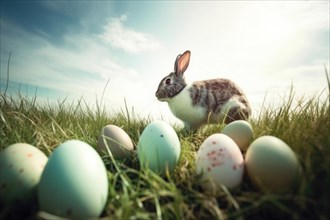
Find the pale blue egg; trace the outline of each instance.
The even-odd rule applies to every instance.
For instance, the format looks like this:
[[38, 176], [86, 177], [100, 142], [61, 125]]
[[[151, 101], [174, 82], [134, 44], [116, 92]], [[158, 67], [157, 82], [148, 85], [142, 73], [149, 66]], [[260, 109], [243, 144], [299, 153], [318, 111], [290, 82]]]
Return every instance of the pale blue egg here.
[[141, 135], [137, 149], [138, 158], [140, 162], [141, 167], [148, 168], [157, 173], [163, 174], [167, 169], [172, 173], [179, 159], [181, 150], [180, 146], [180, 142], [178, 137], [175, 131], [172, 126], [167, 123], [163, 121], [154, 121], [146, 127]]
[[96, 150], [86, 143], [78, 140], [70, 140], [58, 146], [52, 153], [41, 177], [38, 189], [38, 197], [41, 210], [51, 214], [71, 219], [90, 219], [99, 217], [105, 206], [108, 195], [108, 181], [106, 168], [102, 160]]

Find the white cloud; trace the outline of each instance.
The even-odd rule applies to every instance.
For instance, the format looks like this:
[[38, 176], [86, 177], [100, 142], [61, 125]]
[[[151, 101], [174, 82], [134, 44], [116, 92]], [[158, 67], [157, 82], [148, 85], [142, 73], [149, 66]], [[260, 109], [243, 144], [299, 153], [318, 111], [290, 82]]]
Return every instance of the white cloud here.
[[138, 53], [143, 51], [156, 50], [161, 48], [161, 43], [154, 38], [151, 34], [140, 32], [137, 31], [124, 26], [124, 22], [128, 19], [126, 15], [122, 15], [121, 17], [117, 18], [111, 18], [107, 25], [104, 26], [104, 32], [98, 36], [105, 42], [116, 48], [122, 49], [127, 52], [134, 53]]
[[[132, 92], [135, 84], [139, 82], [139, 72], [134, 67], [119, 58], [114, 58], [112, 54], [113, 52], [104, 46], [100, 39], [94, 35], [88, 35], [76, 33], [74, 34], [70, 33], [63, 37], [61, 44], [54, 44], [43, 38], [44, 34], [38, 35], [27, 32], [16, 26], [7, 25], [3, 20], [2, 30], [1, 41], [7, 51], [13, 51], [10, 69], [10, 80], [13, 85], [22, 85], [22, 87], [50, 88], [59, 91], [57, 99], [63, 99], [68, 95], [70, 100], [76, 100], [82, 97], [89, 103], [94, 104], [96, 99], [100, 99], [104, 88], [108, 79], [110, 79], [107, 91], [104, 97], [106, 103], [116, 109], [123, 104], [124, 97], [132, 97]], [[1, 53], [1, 80], [6, 78], [6, 70], [7, 54]], [[137, 90], [133, 94], [139, 94], [141, 90]], [[44, 97], [48, 94], [37, 94]], [[133, 104], [139, 103], [137, 98]]]
[[266, 77], [284, 69], [303, 61], [306, 66], [315, 59], [323, 59], [328, 64], [326, 53], [329, 53], [328, 44], [325, 37], [324, 42], [320, 41], [321, 35], [329, 31], [329, 2], [322, 3], [288, 2], [255, 2], [210, 2], [206, 3], [194, 2], [182, 12], [183, 19], [173, 18], [183, 30], [177, 33], [177, 40], [174, 45], [180, 48], [184, 46], [192, 50], [192, 58], [189, 69], [189, 74], [204, 74], [191, 77], [197, 79], [202, 79], [210, 77], [221, 77], [224, 73], [231, 77], [242, 79], [257, 77]]

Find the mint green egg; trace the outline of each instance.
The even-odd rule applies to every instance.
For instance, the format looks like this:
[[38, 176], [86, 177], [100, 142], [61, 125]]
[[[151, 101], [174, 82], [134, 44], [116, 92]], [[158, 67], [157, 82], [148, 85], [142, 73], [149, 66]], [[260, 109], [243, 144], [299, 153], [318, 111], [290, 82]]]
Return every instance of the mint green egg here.
[[153, 171], [160, 174], [164, 174], [167, 169], [172, 173], [179, 159], [181, 150], [180, 146], [180, 142], [178, 137], [175, 131], [172, 126], [167, 123], [163, 121], [154, 121], [147, 126], [144, 130], [140, 137], [139, 143], [137, 149], [138, 158], [140, 162], [141, 167], [148, 168]]
[[273, 192], [285, 190], [290, 187], [291, 187], [295, 180], [299, 179], [300, 171], [300, 166], [299, 161], [296, 155], [292, 149], [285, 142], [278, 138], [273, 136], [262, 136], [253, 141], [247, 150], [245, 158], [246, 166], [248, 175], [253, 184], [259, 188], [265, 191], [273, 191]]
[[76, 140], [70, 140], [58, 146], [53, 152], [49, 158], [41, 177], [38, 189], [38, 197], [40, 209], [48, 213], [62, 217], [72, 219], [95, 219], [99, 217], [105, 206], [108, 195], [108, 181], [106, 168], [101, 158], [94, 148], [84, 142]]

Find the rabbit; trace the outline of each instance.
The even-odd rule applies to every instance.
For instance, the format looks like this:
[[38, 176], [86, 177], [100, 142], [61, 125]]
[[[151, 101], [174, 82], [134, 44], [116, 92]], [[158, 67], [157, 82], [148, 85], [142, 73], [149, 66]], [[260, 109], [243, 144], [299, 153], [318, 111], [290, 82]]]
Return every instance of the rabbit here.
[[210, 123], [219, 123], [223, 122], [226, 124], [236, 120], [248, 120], [251, 114], [251, 107], [244, 93], [235, 83], [228, 79], [220, 78], [200, 81], [196, 81], [190, 84], [185, 81], [184, 74], [189, 64], [191, 52], [188, 50], [181, 55], [180, 53], [176, 58], [174, 66], [174, 71], [160, 81], [158, 88], [155, 94], [158, 100], [163, 102], [167, 102], [172, 113], [178, 118], [184, 122], [185, 129], [195, 131], [203, 125]]

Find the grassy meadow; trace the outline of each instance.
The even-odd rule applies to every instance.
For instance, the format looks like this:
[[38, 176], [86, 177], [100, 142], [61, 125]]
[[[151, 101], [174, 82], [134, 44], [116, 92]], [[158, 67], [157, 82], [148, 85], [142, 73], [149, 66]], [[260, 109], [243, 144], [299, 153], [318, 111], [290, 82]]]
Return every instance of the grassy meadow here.
[[[181, 143], [181, 158], [172, 176], [161, 177], [148, 170], [140, 170], [136, 154], [124, 161], [116, 161], [108, 155], [102, 156], [108, 170], [109, 184], [109, 193], [108, 202], [104, 211], [100, 218], [105, 219], [257, 219], [329, 219], [330, 201], [330, 122], [329, 94], [326, 99], [295, 97], [292, 91], [280, 107], [274, 108], [263, 106], [258, 117], [249, 119], [256, 137], [267, 135], [274, 135], [287, 143], [297, 155], [302, 167], [303, 175], [298, 186], [285, 193], [263, 193], [251, 184], [246, 176], [238, 189], [231, 191], [224, 188], [216, 194], [205, 194], [199, 184], [195, 172], [195, 154], [201, 144], [209, 135], [219, 132], [224, 125], [212, 125], [195, 134], [188, 134], [175, 127]], [[103, 126], [110, 124], [114, 124], [123, 128], [130, 136], [136, 146], [143, 129], [153, 120], [149, 118], [140, 118], [126, 110], [110, 114], [102, 106], [93, 111], [82, 100], [72, 103], [64, 101], [54, 105], [49, 104], [43, 105], [37, 104], [37, 98], [30, 98], [19, 96], [14, 98], [0, 93], [0, 144], [1, 150], [13, 143], [24, 142], [31, 144], [42, 150], [46, 155], [50, 155], [53, 149], [58, 145], [69, 139], [78, 139], [86, 142], [92, 146], [97, 148], [97, 138]], [[36, 202], [32, 202], [29, 206], [0, 207], [0, 219], [40, 219], [40, 213]], [[327, 89], [323, 93], [330, 93]]]

